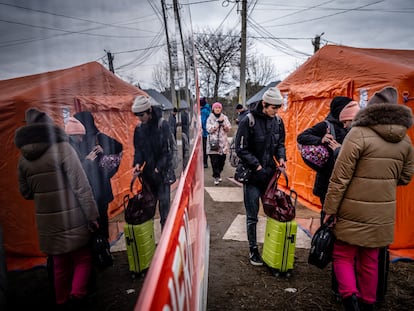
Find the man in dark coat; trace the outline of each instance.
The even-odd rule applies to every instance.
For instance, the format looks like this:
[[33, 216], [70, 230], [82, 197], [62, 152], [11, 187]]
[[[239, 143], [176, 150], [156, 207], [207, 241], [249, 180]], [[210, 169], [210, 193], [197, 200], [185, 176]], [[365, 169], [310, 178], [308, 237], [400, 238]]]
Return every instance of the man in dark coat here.
[[282, 119], [277, 114], [277, 110], [281, 108], [283, 101], [280, 91], [276, 88], [269, 88], [264, 94], [262, 99], [251, 112], [254, 118], [254, 125], [251, 124], [250, 118], [244, 117], [240, 121], [236, 135], [235, 145], [237, 154], [240, 159], [246, 166], [252, 170], [251, 178], [243, 185], [244, 203], [246, 211], [247, 233], [249, 244], [249, 257], [251, 265], [264, 265], [258, 250], [256, 234], [256, 229], [258, 220], [259, 202], [259, 198], [264, 192], [271, 178], [276, 170], [276, 164], [273, 158], [276, 158], [280, 166], [286, 168], [285, 129]]
[[177, 139], [177, 108], [174, 107], [173, 110], [170, 115], [168, 121], [170, 128], [170, 129], [173, 134], [175, 139]]
[[142, 174], [143, 182], [149, 185], [153, 193], [159, 202], [159, 210], [161, 227], [163, 228], [167, 218], [170, 207], [170, 184], [167, 172], [171, 168], [170, 153], [168, 139], [170, 135], [170, 130], [168, 122], [161, 117], [162, 111], [157, 107], [152, 107], [148, 98], [142, 95], [136, 97], [131, 108], [132, 112], [139, 118], [140, 122], [135, 128], [133, 141], [135, 150], [133, 165], [136, 174], [138, 172]]

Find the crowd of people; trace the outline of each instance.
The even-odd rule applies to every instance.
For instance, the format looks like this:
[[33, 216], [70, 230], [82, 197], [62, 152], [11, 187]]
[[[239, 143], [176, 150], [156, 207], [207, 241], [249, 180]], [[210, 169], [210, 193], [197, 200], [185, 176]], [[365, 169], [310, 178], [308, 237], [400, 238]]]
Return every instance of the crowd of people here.
[[[16, 130], [15, 143], [21, 154], [18, 165], [19, 189], [25, 199], [34, 200], [37, 227], [41, 252], [47, 254], [53, 276], [55, 299], [57, 310], [72, 310], [85, 307], [94, 271], [91, 244], [92, 233], [97, 230], [109, 240], [108, 205], [114, 198], [111, 184], [111, 180], [119, 168], [123, 153], [123, 146], [118, 140], [103, 133], [96, 127], [93, 114], [88, 111], [78, 112], [66, 120], [64, 128], [58, 126], [48, 114], [35, 108], [29, 108], [25, 115], [25, 125]], [[143, 182], [149, 186], [158, 202], [161, 226], [163, 229], [170, 207], [170, 197], [171, 173], [171, 156], [169, 148], [170, 126], [167, 120], [163, 120], [161, 108], [151, 105], [149, 98], [145, 96], [137, 96], [130, 109], [139, 120], [134, 132], [133, 143], [135, 150], [132, 166], [132, 174], [141, 174]]]
[[[322, 122], [318, 122], [298, 135], [298, 144], [324, 144], [329, 148], [330, 156], [327, 165], [316, 173], [313, 190], [322, 205], [321, 224], [334, 217], [333, 228], [336, 239], [333, 254], [333, 282], [347, 310], [372, 310], [375, 302], [378, 279], [378, 249], [393, 243], [397, 185], [408, 185], [414, 173], [413, 146], [406, 132], [413, 126], [412, 111], [407, 107], [399, 104], [396, 88], [387, 87], [374, 94], [363, 110], [351, 97], [337, 96], [332, 99], [329, 113]], [[62, 307], [81, 303], [88, 293], [88, 284], [92, 269], [92, 258], [89, 244], [92, 227], [98, 228], [109, 239], [108, 205], [114, 199], [110, 180], [117, 172], [122, 159], [123, 147], [119, 141], [103, 133], [96, 127], [93, 113], [86, 111], [78, 112], [66, 120], [64, 129], [57, 125], [48, 114], [35, 108], [29, 108], [25, 116], [26, 124], [16, 131], [15, 142], [21, 153], [18, 167], [20, 192], [25, 199], [34, 200], [40, 249], [52, 258], [56, 299], [56, 304]], [[288, 168], [285, 141], [287, 134], [283, 120], [278, 114], [284, 100], [278, 88], [270, 87], [263, 95], [261, 100], [247, 108], [237, 104], [235, 149], [241, 163], [251, 170], [251, 176], [243, 185], [243, 199], [245, 207], [249, 262], [255, 266], [263, 265], [257, 241], [257, 224], [260, 198], [278, 167]], [[132, 142], [134, 147], [132, 174], [141, 174], [143, 182], [149, 185], [158, 202], [161, 227], [163, 230], [170, 208], [170, 154], [168, 140], [171, 131], [176, 139], [177, 110], [173, 110], [169, 119], [165, 120], [159, 107], [152, 105], [148, 97], [141, 95], [136, 97], [130, 109], [139, 121], [135, 129]], [[209, 157], [214, 185], [218, 186], [222, 180], [222, 174], [229, 148], [228, 137], [232, 125], [220, 102], [209, 104], [204, 96], [200, 101], [200, 116], [202, 129], [203, 165], [207, 169]], [[189, 138], [189, 118], [186, 112], [181, 115], [182, 134]]]
[[[324, 120], [315, 124], [298, 135], [297, 144], [314, 145], [322, 144], [328, 147], [329, 157], [327, 164], [316, 171], [313, 192], [321, 201], [321, 225], [333, 217], [333, 231], [336, 237], [333, 253], [332, 276], [332, 289], [343, 303], [345, 310], [373, 310], [377, 297], [379, 258], [379, 250], [391, 244], [393, 240], [396, 203], [396, 185], [407, 185], [411, 180], [414, 173], [413, 147], [407, 132], [413, 125], [412, 110], [403, 105], [398, 105], [398, 94], [394, 87], [386, 87], [373, 95], [364, 110], [351, 97], [335, 96], [330, 103], [330, 111]], [[250, 177], [243, 185], [243, 199], [246, 212], [246, 226], [250, 263], [255, 266], [263, 265], [256, 237], [260, 197], [264, 192], [277, 166], [286, 167], [285, 129], [283, 121], [277, 113], [283, 104], [283, 98], [276, 86], [267, 90], [260, 101], [252, 105], [247, 109], [241, 105], [236, 105], [238, 127], [235, 137], [235, 148], [240, 161], [252, 172]], [[220, 126], [221, 106], [215, 103], [207, 122], [207, 153], [210, 157], [213, 170], [214, 184], [219, 185], [221, 164], [215, 158], [217, 153], [225, 158], [225, 143], [219, 151], [212, 153], [209, 141], [215, 137]], [[220, 134], [227, 139], [225, 126]], [[245, 117], [249, 112], [255, 121], [251, 125], [251, 118]]]

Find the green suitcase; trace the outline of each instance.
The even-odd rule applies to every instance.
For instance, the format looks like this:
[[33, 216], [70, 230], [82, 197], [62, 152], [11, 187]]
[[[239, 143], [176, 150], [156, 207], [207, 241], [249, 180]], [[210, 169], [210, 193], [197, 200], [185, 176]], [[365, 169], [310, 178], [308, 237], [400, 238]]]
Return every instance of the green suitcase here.
[[267, 216], [267, 221], [262, 256], [263, 262], [270, 268], [275, 276], [283, 274], [289, 277], [293, 269], [295, 250], [297, 228], [297, 224], [295, 220], [287, 222], [280, 222]]
[[149, 267], [156, 248], [155, 242], [154, 229], [154, 220], [150, 218], [150, 220], [138, 225], [125, 224], [124, 228], [124, 232], [129, 266], [129, 270], [134, 274], [139, 273], [145, 270]]

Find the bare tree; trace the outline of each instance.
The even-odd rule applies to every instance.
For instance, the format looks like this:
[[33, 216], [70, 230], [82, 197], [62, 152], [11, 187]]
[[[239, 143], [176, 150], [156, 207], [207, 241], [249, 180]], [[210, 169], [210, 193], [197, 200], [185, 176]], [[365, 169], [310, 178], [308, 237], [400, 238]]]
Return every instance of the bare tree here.
[[262, 54], [252, 53], [247, 62], [247, 74], [246, 72], [247, 80], [253, 84], [266, 85], [271, 82], [276, 80], [278, 76], [276, 69], [270, 58], [263, 55]]
[[153, 69], [152, 74], [152, 78], [154, 86], [158, 91], [163, 92], [168, 89], [170, 89], [169, 69], [169, 65], [165, 62], [161, 62]]
[[240, 54], [240, 35], [231, 31], [224, 33], [222, 29], [215, 31], [207, 29], [196, 35], [194, 42], [199, 69], [201, 71], [205, 70], [211, 72], [214, 84], [213, 91], [213, 97], [218, 99], [219, 88], [232, 83], [231, 72], [232, 67], [239, 66]]

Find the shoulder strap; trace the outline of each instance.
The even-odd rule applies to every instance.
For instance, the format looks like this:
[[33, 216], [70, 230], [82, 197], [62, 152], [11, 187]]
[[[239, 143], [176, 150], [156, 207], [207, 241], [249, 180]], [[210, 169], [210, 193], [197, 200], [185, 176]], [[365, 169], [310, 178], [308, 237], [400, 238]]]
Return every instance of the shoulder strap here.
[[158, 122], [158, 128], [161, 129], [163, 121], [165, 120], [163, 119], [165, 118], [161, 117]]
[[249, 121], [249, 127], [254, 127], [255, 123], [255, 119], [252, 113], [250, 111], [246, 116], [248, 117]]
[[281, 120], [280, 116], [276, 114], [277, 123], [280, 125], [281, 124]]

